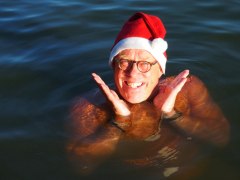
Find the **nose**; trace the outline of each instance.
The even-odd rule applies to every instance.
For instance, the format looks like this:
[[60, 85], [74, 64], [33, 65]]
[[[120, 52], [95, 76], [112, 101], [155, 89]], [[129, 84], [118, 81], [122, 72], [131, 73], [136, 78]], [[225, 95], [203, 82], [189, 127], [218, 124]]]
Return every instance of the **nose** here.
[[131, 76], [135, 76], [139, 74], [140, 72], [137, 67], [137, 63], [135, 62], [130, 66], [132, 67], [128, 68], [128, 71], [127, 69], [126, 73]]

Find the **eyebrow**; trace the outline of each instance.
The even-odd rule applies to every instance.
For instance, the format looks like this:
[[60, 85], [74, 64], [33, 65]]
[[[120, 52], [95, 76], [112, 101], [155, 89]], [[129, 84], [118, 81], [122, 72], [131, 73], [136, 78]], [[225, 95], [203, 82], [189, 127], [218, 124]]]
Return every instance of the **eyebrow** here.
[[[128, 55], [119, 55], [114, 58], [115, 59], [121, 59], [130, 60], [134, 60], [130, 58], [128, 58]], [[141, 58], [140, 61], [147, 61], [152, 58], [149, 57], [147, 58]]]

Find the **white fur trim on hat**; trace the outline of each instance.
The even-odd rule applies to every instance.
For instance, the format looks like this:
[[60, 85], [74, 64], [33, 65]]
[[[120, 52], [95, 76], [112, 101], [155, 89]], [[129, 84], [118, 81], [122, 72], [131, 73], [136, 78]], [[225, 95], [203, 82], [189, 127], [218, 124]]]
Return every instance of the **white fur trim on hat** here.
[[144, 38], [138, 37], [131, 37], [123, 39], [116, 44], [112, 50], [110, 55], [109, 62], [110, 66], [112, 63], [112, 61], [115, 56], [122, 51], [126, 49], [142, 49], [147, 51], [152, 54], [155, 59], [157, 60], [160, 65], [162, 69], [163, 73], [165, 73], [165, 70], [167, 58], [165, 57], [164, 53], [167, 49], [168, 45], [166, 41], [161, 38], [157, 38], [152, 41], [149, 40]]

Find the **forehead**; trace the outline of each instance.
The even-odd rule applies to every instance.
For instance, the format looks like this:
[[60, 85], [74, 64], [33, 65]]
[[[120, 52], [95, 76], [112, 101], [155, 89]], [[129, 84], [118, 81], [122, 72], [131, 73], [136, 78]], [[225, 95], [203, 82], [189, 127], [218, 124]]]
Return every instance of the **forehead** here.
[[155, 59], [148, 51], [139, 49], [127, 49], [122, 51], [115, 57], [118, 58], [124, 59], [137, 60], [142, 60], [155, 61]]

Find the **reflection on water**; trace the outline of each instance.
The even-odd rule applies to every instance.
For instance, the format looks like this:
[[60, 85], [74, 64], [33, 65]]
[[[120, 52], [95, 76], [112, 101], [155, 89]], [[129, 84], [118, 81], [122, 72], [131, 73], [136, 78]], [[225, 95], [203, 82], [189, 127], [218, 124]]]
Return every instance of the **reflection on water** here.
[[[235, 0], [225, 1], [202, 1], [191, 3], [187, 1], [141, 1], [137, 2], [129, 0], [123, 1], [100, 1], [90, 2], [86, 0], [44, 0], [39, 2], [27, 0], [12, 1], [2, 0], [0, 12], [0, 81], [1, 85], [0, 92], [0, 147], [1, 166], [0, 179], [76, 179], [80, 177], [73, 172], [64, 150], [66, 137], [65, 124], [68, 119], [70, 102], [76, 97], [81, 95], [96, 87], [90, 76], [90, 72], [99, 72], [109, 85], [113, 83], [111, 70], [107, 63], [108, 54], [114, 38], [122, 23], [135, 11], [143, 10], [161, 17], [167, 28], [167, 40], [169, 44], [168, 56], [167, 75], [176, 74], [187, 67], [194, 74], [198, 75], [207, 85], [213, 98], [221, 107], [224, 113], [231, 123], [231, 139], [229, 145], [225, 148], [220, 150], [204, 148], [197, 156], [198, 168], [191, 170], [194, 174], [200, 174], [199, 179], [239, 179], [240, 149], [239, 142], [240, 138], [239, 131], [240, 80], [239, 71], [239, 35], [240, 31], [239, 14], [239, 1]], [[126, 168], [113, 159], [109, 159], [97, 170], [94, 177], [105, 177], [104, 172], [115, 176], [136, 179], [147, 177], [158, 180], [159, 173], [150, 168], [144, 168], [144, 172]], [[180, 171], [179, 166], [171, 166], [170, 170], [164, 173]], [[116, 160], [121, 155], [116, 154]]]

